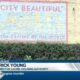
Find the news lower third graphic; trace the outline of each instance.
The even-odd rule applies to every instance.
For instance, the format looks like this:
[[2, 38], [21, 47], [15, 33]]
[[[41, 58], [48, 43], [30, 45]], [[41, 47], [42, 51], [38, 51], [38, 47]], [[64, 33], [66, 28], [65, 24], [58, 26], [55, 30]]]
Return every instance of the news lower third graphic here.
[[23, 72], [28, 71], [80, 71], [80, 63], [26, 63], [28, 62], [23, 63], [19, 62], [21, 63], [15, 62], [17, 63], [7, 63], [3, 62], [5, 63], [0, 63], [0, 71], [25, 71]]
[[[67, 73], [66, 75], [69, 75], [70, 76], [71, 75], [74, 78], [74, 76], [73, 75], [75, 75], [75, 78], [76, 76], [79, 76], [78, 72], [80, 72], [80, 63], [79, 62], [67, 62], [67, 63], [63, 63], [63, 62], [57, 62], [55, 63], [55, 62], [47, 62], [46, 64], [45, 62], [31, 62], [32, 61], [28, 62], [28, 61], [16, 61], [14, 60], [14, 61], [8, 61], [8, 60], [6, 60], [4, 61], [4, 60], [0, 61], [0, 79], [6, 80], [6, 79], [11, 80], [14, 79], [14, 80], [24, 80], [29, 78], [29, 80], [32, 80], [32, 78], [34, 78], [35, 75], [34, 74], [38, 75], [36, 76], [36, 80], [37, 80], [37, 76], [39, 76], [38, 79], [41, 75], [44, 75], [44, 76], [49, 75], [47, 76], [48, 78], [47, 80], [49, 80], [49, 77], [48, 76], [51, 76], [52, 75], [52, 76], [56, 76], [57, 73], [57, 76], [61, 75], [62, 76], [63, 75], [64, 77], [66, 72]], [[78, 75], [75, 74], [73, 74], [74, 72], [76, 73], [77, 72]], [[61, 74], [58, 73], [62, 72]], [[55, 77], [53, 77], [53, 80]], [[45, 78], [43, 77], [41, 78], [42, 79], [42, 78]], [[73, 75], [71, 75], [72, 73]], [[34, 76], [32, 76], [33, 74]], [[17, 77], [15, 78], [15, 76]], [[58, 78], [57, 80], [59, 80]], [[45, 75], [44, 74], [45, 73]], [[48, 74], [48, 73], [50, 73]], [[33, 77], [31, 78], [31, 77]], [[51, 74], [52, 73], [52, 74]], [[54, 75], [53, 74], [54, 74]], [[61, 75], [62, 74], [62, 75]], [[13, 76], [14, 76], [14, 77]], [[28, 76], [29, 76], [29, 77]], [[31, 77], [30, 77], [31, 76]], [[13, 78], [12, 77], [13, 77]], [[61, 78], [61, 77], [60, 77]], [[9, 79], [8, 78], [9, 78]], [[51, 78], [50, 78], [51, 79]], [[40, 80], [40, 79], [39, 80]]]

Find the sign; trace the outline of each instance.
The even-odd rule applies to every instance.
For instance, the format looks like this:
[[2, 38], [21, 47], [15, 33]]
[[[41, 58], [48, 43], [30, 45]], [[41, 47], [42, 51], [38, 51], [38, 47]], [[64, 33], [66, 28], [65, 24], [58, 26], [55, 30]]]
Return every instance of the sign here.
[[0, 5], [0, 40], [3, 41], [3, 40], [8, 41], [43, 41], [58, 42], [58, 41], [61, 42], [66, 42], [67, 37], [66, 18], [66, 3], [45, 3], [39, 2], [41, 3], [35, 2], [36, 3], [32, 2], [1, 2]]

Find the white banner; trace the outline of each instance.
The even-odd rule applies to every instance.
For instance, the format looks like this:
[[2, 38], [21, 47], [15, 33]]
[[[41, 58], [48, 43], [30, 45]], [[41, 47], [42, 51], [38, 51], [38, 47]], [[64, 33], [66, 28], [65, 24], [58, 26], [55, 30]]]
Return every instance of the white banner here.
[[66, 42], [66, 3], [42, 3], [34, 2], [36, 3], [28, 2], [30, 3], [20, 2], [0, 2], [0, 40], [16, 40], [33, 41], [57, 41]]

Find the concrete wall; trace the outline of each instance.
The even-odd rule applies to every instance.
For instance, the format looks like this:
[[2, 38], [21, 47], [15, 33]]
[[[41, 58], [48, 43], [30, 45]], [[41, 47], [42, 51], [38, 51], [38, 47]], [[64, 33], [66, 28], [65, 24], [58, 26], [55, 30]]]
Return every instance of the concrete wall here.
[[80, 43], [80, 18], [79, 20], [80, 14], [80, 0], [73, 0], [75, 1], [70, 0], [68, 3], [68, 21], [69, 35], [69, 42], [72, 43]]

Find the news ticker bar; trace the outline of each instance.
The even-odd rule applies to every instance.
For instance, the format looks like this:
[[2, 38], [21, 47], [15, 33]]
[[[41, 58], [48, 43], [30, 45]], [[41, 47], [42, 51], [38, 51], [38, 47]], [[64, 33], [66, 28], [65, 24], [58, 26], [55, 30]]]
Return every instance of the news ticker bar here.
[[80, 63], [29, 63], [25, 62], [27, 63], [21, 63], [23, 62], [19, 63], [18, 62], [14, 63], [7, 63], [3, 62], [5, 63], [0, 63], [0, 71], [80, 71]]

